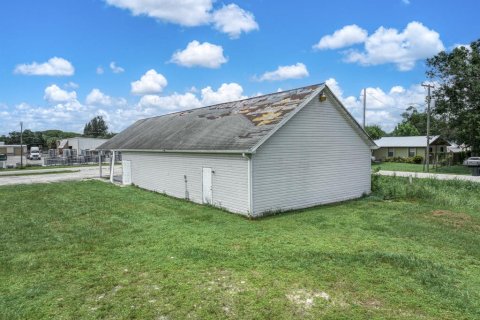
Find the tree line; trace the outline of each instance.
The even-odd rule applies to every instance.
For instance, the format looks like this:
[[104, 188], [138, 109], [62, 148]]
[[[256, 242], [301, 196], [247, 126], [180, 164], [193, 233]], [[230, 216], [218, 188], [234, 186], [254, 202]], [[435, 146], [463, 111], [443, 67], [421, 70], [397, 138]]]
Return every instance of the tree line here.
[[[473, 155], [480, 154], [480, 38], [467, 46], [460, 46], [449, 52], [444, 50], [426, 61], [427, 69], [426, 73], [427, 77], [434, 85], [431, 97], [436, 101], [431, 110], [430, 135], [443, 135], [446, 139], [459, 143], [463, 143], [470, 147]], [[418, 111], [414, 106], [409, 106], [402, 115], [402, 120], [391, 133], [386, 133], [379, 125], [366, 126], [366, 131], [374, 139], [378, 139], [384, 136], [403, 136], [426, 135], [427, 127], [427, 113]]]
[[13, 131], [8, 133], [8, 135], [1, 135], [0, 140], [8, 144], [21, 144], [21, 140], [24, 145], [31, 146], [40, 146], [44, 149], [55, 149], [57, 146], [57, 141], [59, 140], [76, 137], [109, 138], [113, 137], [116, 134], [108, 131], [108, 126], [102, 116], [96, 116], [87, 123], [84, 128], [83, 134], [72, 132], [59, 130], [55, 130], [33, 131], [29, 129], [23, 130], [22, 139], [20, 131]]

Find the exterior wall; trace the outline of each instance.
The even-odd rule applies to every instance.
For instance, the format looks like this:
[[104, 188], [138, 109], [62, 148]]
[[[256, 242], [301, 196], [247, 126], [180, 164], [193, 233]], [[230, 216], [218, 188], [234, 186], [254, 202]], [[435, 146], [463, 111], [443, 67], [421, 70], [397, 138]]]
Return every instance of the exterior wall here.
[[[248, 214], [249, 210], [248, 165], [248, 160], [240, 155], [199, 154], [122, 152], [122, 160], [131, 160], [131, 169], [132, 183], [142, 188], [162, 193], [179, 198], [186, 198], [187, 192], [189, 200], [202, 204], [202, 167], [210, 167], [214, 171], [212, 184], [214, 205], [237, 213]], [[187, 184], [184, 177], [187, 176]]]
[[252, 157], [253, 181], [253, 207], [254, 215], [260, 215], [265, 212], [278, 211], [308, 207], [320, 204], [330, 203], [359, 197], [371, 190], [371, 149], [347, 121], [345, 115], [340, 112], [329, 97], [324, 103], [315, 98], [262, 145]]
[[[4, 145], [0, 145], [0, 154], [14, 155], [19, 156], [21, 155], [21, 146], [19, 145], [8, 145], [2, 144]], [[27, 154], [27, 146], [25, 145], [23, 145], [23, 153], [24, 155]]]
[[[436, 152], [439, 156], [440, 159], [446, 156], [447, 150], [447, 146], [444, 145], [440, 146], [441, 145], [436, 146], [432, 146], [431, 159], [433, 159], [433, 156]], [[382, 147], [373, 151], [373, 155], [375, 156], [376, 160], [385, 160], [388, 156], [388, 147]], [[405, 147], [394, 147], [394, 157], [400, 157], [404, 158], [409, 156], [408, 153], [409, 148]], [[416, 147], [415, 150], [416, 154], [425, 158], [425, 149], [427, 148], [421, 147]], [[443, 152], [439, 151], [441, 147], [444, 147]]]

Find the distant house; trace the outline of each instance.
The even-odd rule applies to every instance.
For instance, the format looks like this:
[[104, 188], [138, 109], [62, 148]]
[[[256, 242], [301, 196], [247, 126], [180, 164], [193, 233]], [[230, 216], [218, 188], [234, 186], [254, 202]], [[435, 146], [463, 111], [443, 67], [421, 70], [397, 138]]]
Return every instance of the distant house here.
[[122, 152], [123, 180], [126, 185], [132, 183], [140, 187], [177, 197], [224, 208], [232, 212], [253, 216], [260, 216], [268, 212], [282, 211], [357, 198], [370, 192], [371, 167], [370, 163], [371, 147], [376, 146], [326, 85], [316, 85], [202, 108], [139, 120], [98, 148]]
[[[374, 141], [378, 147], [373, 152], [375, 159], [384, 161], [387, 158], [402, 157], [400, 158], [413, 157], [419, 155], [425, 159], [427, 152], [426, 153], [427, 145], [427, 140], [426, 136], [408, 136], [404, 137], [384, 137]], [[448, 153], [447, 147], [451, 144], [440, 136], [430, 136], [430, 148], [429, 150], [430, 160], [440, 160], [445, 159]]]
[[107, 141], [109, 139], [92, 138], [82, 137], [76, 137], [64, 139], [57, 141], [57, 145], [58, 155], [69, 156], [89, 156], [97, 153], [96, 148]]

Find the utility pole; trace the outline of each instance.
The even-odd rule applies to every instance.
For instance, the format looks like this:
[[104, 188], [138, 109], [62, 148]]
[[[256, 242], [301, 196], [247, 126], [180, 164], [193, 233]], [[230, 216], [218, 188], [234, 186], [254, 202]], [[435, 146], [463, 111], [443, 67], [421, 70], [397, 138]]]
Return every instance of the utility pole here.
[[366, 88], [364, 88], [363, 91], [363, 129], [365, 129], [366, 123]]
[[21, 130], [20, 135], [20, 139], [21, 151], [20, 149], [21, 157], [21, 168], [23, 168], [23, 123], [21, 120], [20, 125]]
[[422, 86], [427, 88], [428, 92], [427, 99], [427, 140], [426, 159], [425, 158], [426, 166], [426, 171], [429, 172], [429, 168], [430, 148], [430, 115], [431, 95], [431, 90], [434, 86], [430, 84], [425, 84], [425, 82]]

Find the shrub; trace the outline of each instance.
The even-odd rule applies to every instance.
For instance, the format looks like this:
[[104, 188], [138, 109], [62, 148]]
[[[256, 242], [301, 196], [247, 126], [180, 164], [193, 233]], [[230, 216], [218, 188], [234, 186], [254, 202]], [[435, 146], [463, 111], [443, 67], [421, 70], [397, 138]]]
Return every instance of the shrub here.
[[413, 157], [413, 163], [418, 164], [424, 163], [423, 162], [423, 157], [419, 155], [417, 155]]

